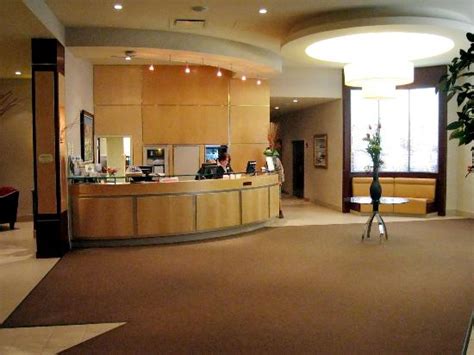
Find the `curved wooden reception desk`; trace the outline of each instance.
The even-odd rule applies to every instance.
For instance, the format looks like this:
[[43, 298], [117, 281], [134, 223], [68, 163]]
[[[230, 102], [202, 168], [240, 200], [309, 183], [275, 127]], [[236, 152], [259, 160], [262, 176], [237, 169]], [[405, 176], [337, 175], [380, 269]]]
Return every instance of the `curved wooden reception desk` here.
[[146, 183], [102, 184], [70, 184], [70, 194], [72, 214], [73, 247], [94, 246], [155, 244], [204, 239], [230, 235], [263, 227], [265, 222], [279, 214], [279, 196], [278, 175], [266, 175], [227, 180], [222, 179], [163, 183], [150, 182]]

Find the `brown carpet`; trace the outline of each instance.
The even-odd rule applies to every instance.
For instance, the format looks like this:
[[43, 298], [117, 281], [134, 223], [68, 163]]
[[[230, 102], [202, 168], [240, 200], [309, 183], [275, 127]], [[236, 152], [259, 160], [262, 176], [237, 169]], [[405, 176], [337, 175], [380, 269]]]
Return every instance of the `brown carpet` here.
[[245, 353], [390, 354], [460, 354], [474, 303], [474, 219], [394, 223], [388, 224], [390, 240], [379, 245], [378, 238], [360, 243], [363, 225], [341, 225], [290, 227], [267, 229], [234, 238], [182, 245], [78, 250], [66, 255], [7, 320], [3, 327], [84, 323], [127, 322], [124, 326], [72, 348], [66, 353]]

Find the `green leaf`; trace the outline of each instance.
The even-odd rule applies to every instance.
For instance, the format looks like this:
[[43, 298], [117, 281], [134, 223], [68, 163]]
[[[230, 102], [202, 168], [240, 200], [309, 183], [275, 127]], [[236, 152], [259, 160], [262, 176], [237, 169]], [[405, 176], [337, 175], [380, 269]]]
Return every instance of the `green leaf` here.
[[449, 139], [454, 139], [461, 138], [463, 135], [464, 134], [462, 130], [459, 129], [454, 131], [450, 134]]
[[455, 121], [451, 122], [447, 127], [447, 130], [454, 130], [459, 128], [463, 126], [463, 122], [461, 121]]
[[472, 33], [467, 33], [466, 35], [467, 39], [471, 42], [474, 42], [474, 34]]

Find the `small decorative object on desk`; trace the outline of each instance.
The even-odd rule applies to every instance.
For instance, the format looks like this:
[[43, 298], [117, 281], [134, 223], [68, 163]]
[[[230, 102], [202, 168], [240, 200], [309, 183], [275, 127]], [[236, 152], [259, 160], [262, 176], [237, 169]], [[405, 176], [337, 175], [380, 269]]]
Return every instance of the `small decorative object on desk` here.
[[109, 167], [107, 168], [107, 172], [108, 172], [110, 176], [114, 176], [116, 174], [117, 170], [116, 168]]
[[374, 210], [378, 210], [379, 201], [382, 194], [382, 189], [380, 184], [378, 175], [380, 166], [384, 163], [380, 158], [381, 152], [382, 150], [381, 145], [381, 141], [380, 132], [381, 126], [379, 122], [374, 132], [369, 124], [369, 132], [363, 140], [368, 142], [366, 150], [370, 155], [372, 160], [373, 176], [373, 180], [370, 187], [370, 193], [373, 203]]

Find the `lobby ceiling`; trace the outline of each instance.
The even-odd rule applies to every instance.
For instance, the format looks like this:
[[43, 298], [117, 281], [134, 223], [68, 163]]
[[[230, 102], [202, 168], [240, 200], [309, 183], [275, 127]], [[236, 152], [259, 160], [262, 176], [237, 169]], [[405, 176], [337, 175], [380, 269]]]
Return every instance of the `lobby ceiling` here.
[[[307, 57], [301, 47], [310, 30], [334, 30], [336, 21], [341, 24], [369, 17], [414, 18], [423, 19], [434, 27], [443, 28], [444, 24], [457, 27], [458, 34], [466, 33], [466, 29], [474, 29], [474, 6], [472, 0], [350, 0], [325, 0], [319, 1], [297, 0], [269, 0], [257, 2], [253, 0], [225, 1], [221, 0], [60, 0], [4, 0], [0, 9], [0, 41], [3, 45], [0, 57], [0, 78], [15, 77], [14, 71], [20, 70], [28, 76], [30, 68], [30, 56], [29, 41], [31, 37], [54, 37], [29, 8], [35, 2], [45, 6], [59, 21], [66, 30], [66, 45], [73, 54], [97, 64], [127, 64], [119, 58], [128, 49], [135, 50], [137, 57], [130, 64], [170, 63], [175, 64], [184, 63], [212, 65], [230, 69], [237, 74], [241, 71], [252, 77], [273, 78], [286, 67], [310, 68], [335, 67], [331, 64], [317, 61]], [[460, 39], [453, 50], [442, 57], [426, 62], [415, 63], [415, 65], [430, 65], [447, 63], [465, 43]], [[175, 22], [180, 19], [189, 20], [203, 20], [204, 23], [192, 23], [188, 28]], [[113, 10], [114, 3], [121, 3], [124, 8], [120, 11]], [[259, 14], [258, 9], [263, 6], [269, 11], [266, 15]], [[198, 13], [191, 8], [198, 5], [206, 8]], [[97, 28], [103, 29], [102, 39], [95, 35]], [[142, 39], [142, 45], [133, 46], [135, 39]]]

